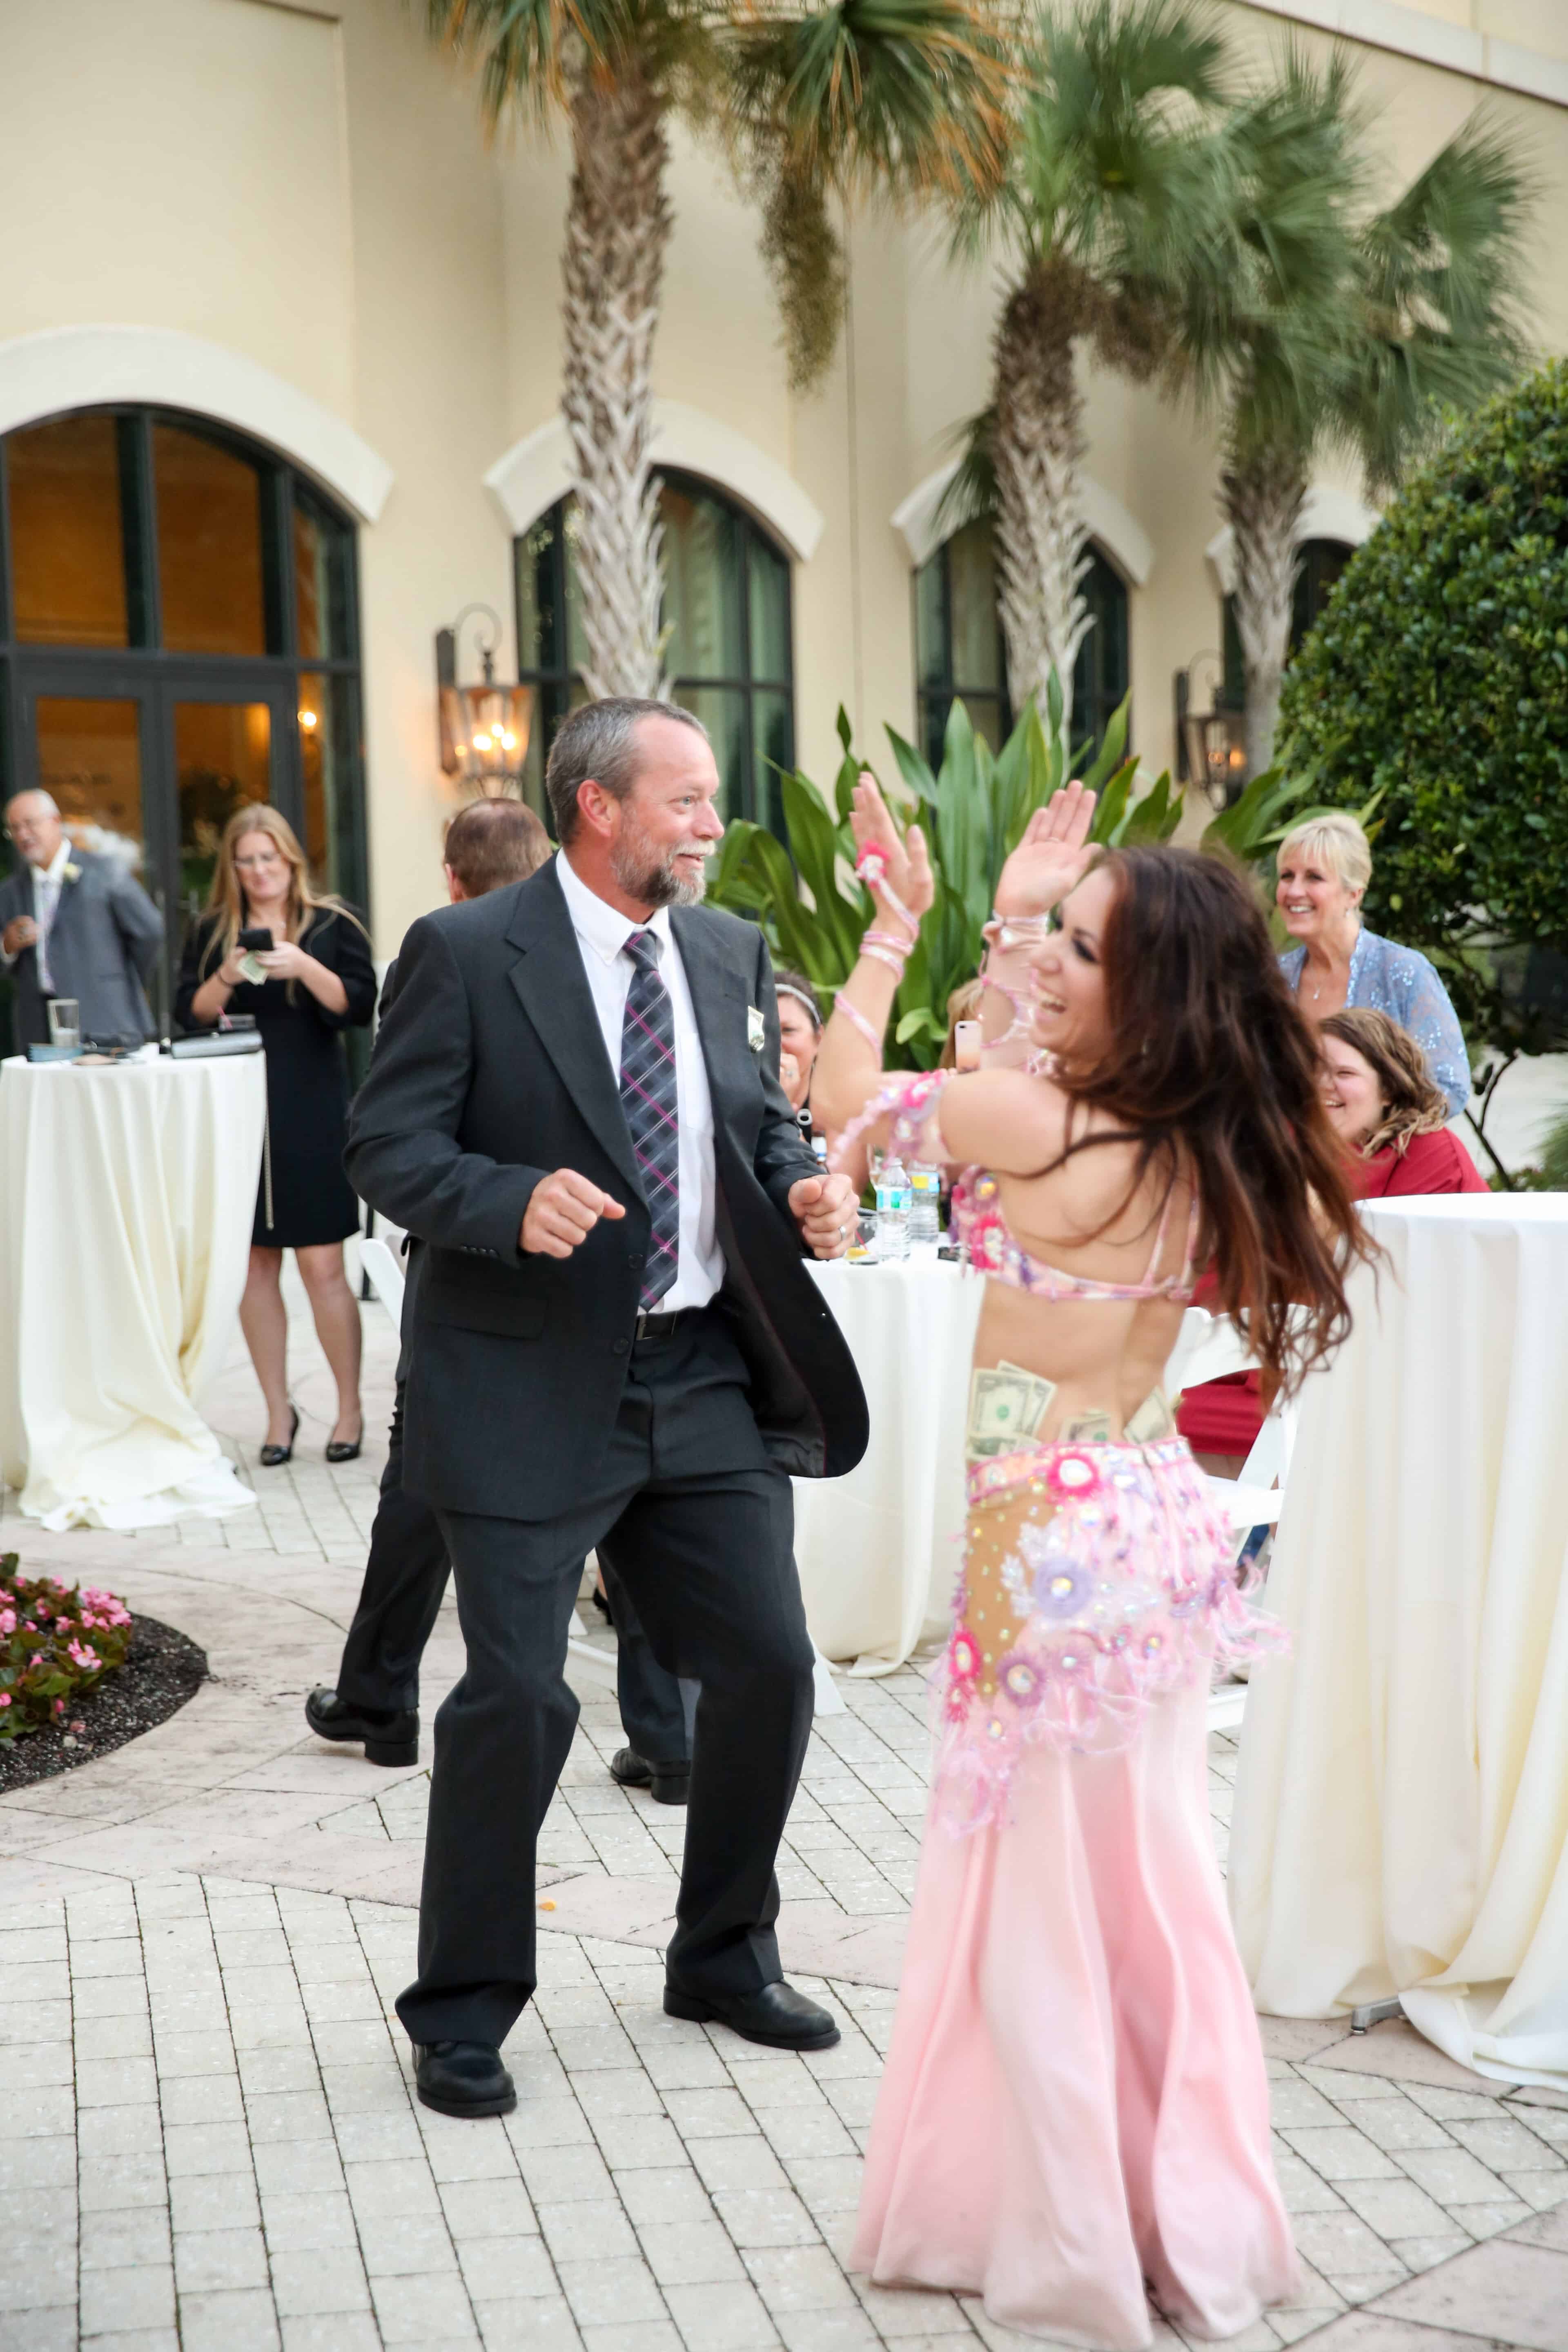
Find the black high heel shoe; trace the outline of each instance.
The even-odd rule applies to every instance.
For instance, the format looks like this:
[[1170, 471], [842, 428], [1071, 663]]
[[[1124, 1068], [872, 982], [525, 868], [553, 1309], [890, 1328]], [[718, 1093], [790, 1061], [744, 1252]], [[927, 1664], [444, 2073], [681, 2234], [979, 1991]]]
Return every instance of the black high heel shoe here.
[[290, 1461], [300, 1424], [300, 1416], [297, 1409], [291, 1407], [292, 1423], [288, 1444], [266, 1444], [261, 1447], [258, 1459], [261, 1466], [270, 1467], [282, 1466]]
[[330, 1440], [325, 1446], [325, 1459], [329, 1465], [342, 1465], [359, 1458], [363, 1447], [363, 1425], [362, 1413], [361, 1432], [353, 1441]]

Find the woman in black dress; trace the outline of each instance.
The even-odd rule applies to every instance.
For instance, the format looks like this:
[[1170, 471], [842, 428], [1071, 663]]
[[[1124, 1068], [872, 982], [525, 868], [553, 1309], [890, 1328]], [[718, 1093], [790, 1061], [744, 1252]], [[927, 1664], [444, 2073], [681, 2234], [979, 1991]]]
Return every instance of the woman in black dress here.
[[[363, 1435], [360, 1316], [344, 1271], [342, 1241], [358, 1227], [358, 1202], [342, 1170], [349, 1099], [341, 1032], [370, 1024], [376, 992], [374, 967], [364, 927], [346, 904], [313, 891], [300, 844], [285, 818], [259, 803], [237, 810], [225, 829], [207, 909], [185, 941], [175, 1003], [175, 1017], [185, 1030], [211, 1028], [227, 1013], [255, 1015], [267, 1057], [268, 1130], [240, 1321], [268, 1411], [261, 1463], [271, 1467], [289, 1460], [299, 1418], [288, 1394], [286, 1313], [280, 1289], [282, 1252], [293, 1247], [337, 1391], [337, 1419], [325, 1454], [333, 1463], [357, 1457]], [[247, 975], [238, 934], [255, 928], [268, 930], [273, 944], [254, 958], [266, 977], [258, 983]]]

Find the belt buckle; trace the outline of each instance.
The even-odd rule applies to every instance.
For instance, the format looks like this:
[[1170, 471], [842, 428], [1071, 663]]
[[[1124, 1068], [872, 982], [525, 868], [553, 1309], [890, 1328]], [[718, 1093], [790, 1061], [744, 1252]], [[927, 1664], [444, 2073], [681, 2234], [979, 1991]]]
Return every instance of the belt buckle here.
[[634, 1340], [638, 1341], [644, 1338], [649, 1317], [649, 1312], [639, 1308], [636, 1313], [634, 1330]]

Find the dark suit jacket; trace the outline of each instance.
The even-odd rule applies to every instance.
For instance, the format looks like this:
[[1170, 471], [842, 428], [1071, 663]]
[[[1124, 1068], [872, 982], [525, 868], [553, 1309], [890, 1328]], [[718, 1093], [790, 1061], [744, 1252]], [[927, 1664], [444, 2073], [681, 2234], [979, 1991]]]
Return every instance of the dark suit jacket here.
[[[420, 919], [405, 938], [368, 1076], [353, 1108], [345, 1165], [363, 1199], [424, 1241], [406, 1397], [405, 1484], [441, 1507], [539, 1520], [577, 1500], [605, 1456], [625, 1383], [651, 1223], [578, 944], [552, 861], [525, 881]], [[779, 1085], [776, 1005], [765, 942], [755, 927], [711, 908], [674, 908], [671, 917], [692, 997], [713, 1102], [718, 1227], [728, 1275], [720, 1297], [750, 1367], [753, 1412], [770, 1455], [796, 1475], [840, 1475], [862, 1456], [868, 1435], [866, 1404], [849, 1351], [806, 1268], [786, 1195], [798, 1178], [818, 1172]], [[601, 1221], [568, 1261], [521, 1252], [519, 1228], [536, 1184], [557, 1169], [573, 1168], [625, 1204], [625, 1221]], [[765, 1018], [761, 1053], [748, 1045], [748, 1007]]]
[[[146, 992], [164, 934], [159, 912], [119, 860], [72, 849], [69, 862], [81, 870], [76, 881], [63, 881], [49, 939], [49, 963], [54, 994], [79, 1000], [83, 1034], [101, 1039], [132, 1036], [139, 1042], [154, 1032]], [[39, 983], [37, 950], [29, 946], [9, 969], [16, 986], [15, 1023], [17, 1050], [49, 1041], [47, 1012]], [[17, 915], [35, 915], [34, 869], [26, 865], [0, 884], [0, 932]]]

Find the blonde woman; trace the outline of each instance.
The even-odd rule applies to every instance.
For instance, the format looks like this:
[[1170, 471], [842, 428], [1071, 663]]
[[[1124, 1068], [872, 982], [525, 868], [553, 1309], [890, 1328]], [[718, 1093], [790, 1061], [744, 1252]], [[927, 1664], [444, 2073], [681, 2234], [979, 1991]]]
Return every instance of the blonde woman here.
[[[356, 1458], [362, 1444], [359, 1310], [344, 1272], [342, 1243], [358, 1225], [358, 1203], [342, 1169], [349, 1098], [340, 1033], [370, 1022], [376, 987], [368, 939], [358, 917], [342, 901], [313, 890], [301, 845], [286, 819], [268, 805], [238, 810], [225, 828], [207, 909], [185, 940], [174, 1016], [186, 1030], [215, 1026], [226, 1013], [255, 1016], [267, 1054], [268, 1134], [240, 1320], [267, 1405], [268, 1428], [259, 1459], [268, 1468], [289, 1461], [299, 1422], [287, 1385], [287, 1317], [279, 1287], [283, 1250], [293, 1247], [337, 1391], [337, 1416], [325, 1454], [334, 1464]], [[266, 932], [269, 944], [254, 950], [263, 980], [247, 978], [241, 933]]]
[[1363, 924], [1359, 908], [1373, 870], [1370, 845], [1362, 825], [1349, 813], [1335, 811], [1304, 822], [1287, 835], [1277, 855], [1277, 904], [1295, 944], [1280, 960], [1301, 1010], [1315, 1026], [1346, 1007], [1369, 1007], [1390, 1015], [1418, 1041], [1452, 1117], [1464, 1108], [1471, 1092], [1468, 1055], [1457, 1015], [1437, 972], [1421, 953], [1373, 934]]

